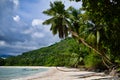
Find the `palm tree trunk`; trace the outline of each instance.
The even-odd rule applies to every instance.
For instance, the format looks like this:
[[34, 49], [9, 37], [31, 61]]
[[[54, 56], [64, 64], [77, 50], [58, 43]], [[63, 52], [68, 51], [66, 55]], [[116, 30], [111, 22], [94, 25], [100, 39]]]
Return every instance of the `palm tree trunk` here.
[[[110, 64], [112, 65], [113, 64], [108, 57], [104, 54], [100, 52], [96, 49], [91, 46], [86, 42], [85, 41], [83, 38], [79, 37], [79, 35], [75, 32], [71, 31], [72, 35], [76, 37], [77, 39], [78, 37], [78, 40], [82, 42], [85, 46], [91, 49], [101, 56], [105, 61], [104, 62], [106, 61]], [[109, 65], [105, 66], [108, 67], [108, 66]], [[106, 64], [105, 63], [105, 65], [106, 65]]]

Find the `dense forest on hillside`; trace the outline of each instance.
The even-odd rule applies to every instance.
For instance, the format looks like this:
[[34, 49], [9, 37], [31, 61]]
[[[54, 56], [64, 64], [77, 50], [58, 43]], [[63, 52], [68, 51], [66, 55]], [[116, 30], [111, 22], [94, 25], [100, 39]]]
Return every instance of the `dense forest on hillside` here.
[[[35, 50], [23, 53], [22, 55], [14, 56], [12, 56], [6, 59], [2, 59], [0, 60], [2, 64], [0, 65], [11, 66], [59, 66], [76, 67], [83, 66], [85, 63], [85, 67], [91, 67], [98, 68], [102, 67], [101, 62], [101, 60], [97, 58], [101, 58], [100, 57], [94, 54], [89, 54], [85, 48], [83, 47], [79, 47], [81, 46], [77, 44], [76, 40], [71, 38], [66, 38], [68, 39], [62, 40], [59, 42], [47, 47], [45, 47]], [[82, 51], [80, 50], [81, 48], [82, 50]], [[101, 65], [100, 67], [98, 66]]]
[[1, 60], [3, 59], [0, 60], [1, 62], [5, 62], [4, 65], [15, 66], [24, 66], [22, 65], [27, 66], [75, 66], [78, 54], [77, 51], [79, 52], [79, 47], [74, 39], [68, 38], [64, 40], [61, 40], [61, 42], [53, 44], [53, 45], [47, 47], [41, 48], [40, 49], [27, 52], [23, 53], [22, 55], [14, 56], [8, 58], [4, 60], [5, 59]]

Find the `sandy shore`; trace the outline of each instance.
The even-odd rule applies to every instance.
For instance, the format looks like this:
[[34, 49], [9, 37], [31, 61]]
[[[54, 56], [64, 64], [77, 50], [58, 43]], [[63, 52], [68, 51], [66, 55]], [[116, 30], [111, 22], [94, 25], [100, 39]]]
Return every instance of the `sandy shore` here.
[[[47, 68], [48, 70], [44, 72], [38, 73], [31, 76], [19, 78], [20, 79], [12, 79], [15, 80], [90, 80], [94, 79], [107, 78], [112, 77], [110, 76], [106, 76], [102, 73], [98, 73], [85, 71], [80, 71], [77, 69], [73, 68], [59, 67], [58, 68], [54, 67], [48, 67], [34, 66], [31, 67], [25, 66], [22, 68]], [[22, 67], [18, 67], [16, 68], [20, 68]], [[12, 65], [11, 67], [13, 67]]]

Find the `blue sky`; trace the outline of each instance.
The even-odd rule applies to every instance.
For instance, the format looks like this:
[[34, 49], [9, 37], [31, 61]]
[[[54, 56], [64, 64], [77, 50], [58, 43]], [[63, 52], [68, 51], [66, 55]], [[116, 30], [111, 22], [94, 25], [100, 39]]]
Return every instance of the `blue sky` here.
[[[53, 36], [49, 29], [50, 27], [51, 26], [42, 25], [42, 22], [47, 19], [48, 19], [48, 16], [44, 15], [42, 12], [50, 7], [49, 6], [50, 1], [56, 1], [54, 0], [0, 0], [0, 35], [0, 55], [5, 54], [14, 55], [18, 55], [24, 52], [36, 49], [53, 44], [54, 43], [60, 41], [60, 40], [57, 35], [55, 36]], [[70, 0], [62, 0], [63, 2], [64, 3], [65, 3], [67, 9], [70, 6], [76, 6], [74, 7], [79, 8], [81, 4], [82, 3], [70, 2], [68, 1]]]

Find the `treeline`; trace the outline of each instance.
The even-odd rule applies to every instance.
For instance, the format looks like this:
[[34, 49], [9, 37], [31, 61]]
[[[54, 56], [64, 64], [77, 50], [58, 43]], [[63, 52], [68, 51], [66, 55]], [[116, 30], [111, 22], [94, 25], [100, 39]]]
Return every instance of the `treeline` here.
[[16, 56], [12, 56], [6, 59], [0, 59], [0, 63], [3, 63], [0, 65], [11, 66], [61, 66], [74, 67], [78, 67], [82, 65], [85, 65], [85, 67], [92, 68], [104, 67], [100, 64], [102, 63], [100, 57], [98, 55], [94, 54], [89, 54], [89, 53], [86, 48], [82, 45], [78, 45], [76, 41], [75, 40], [71, 38], [68, 38], [64, 40], [60, 40], [62, 41], [58, 43], [56, 43], [53, 45], [46, 47], [40, 49], [27, 52], [26, 52], [21, 55]]

